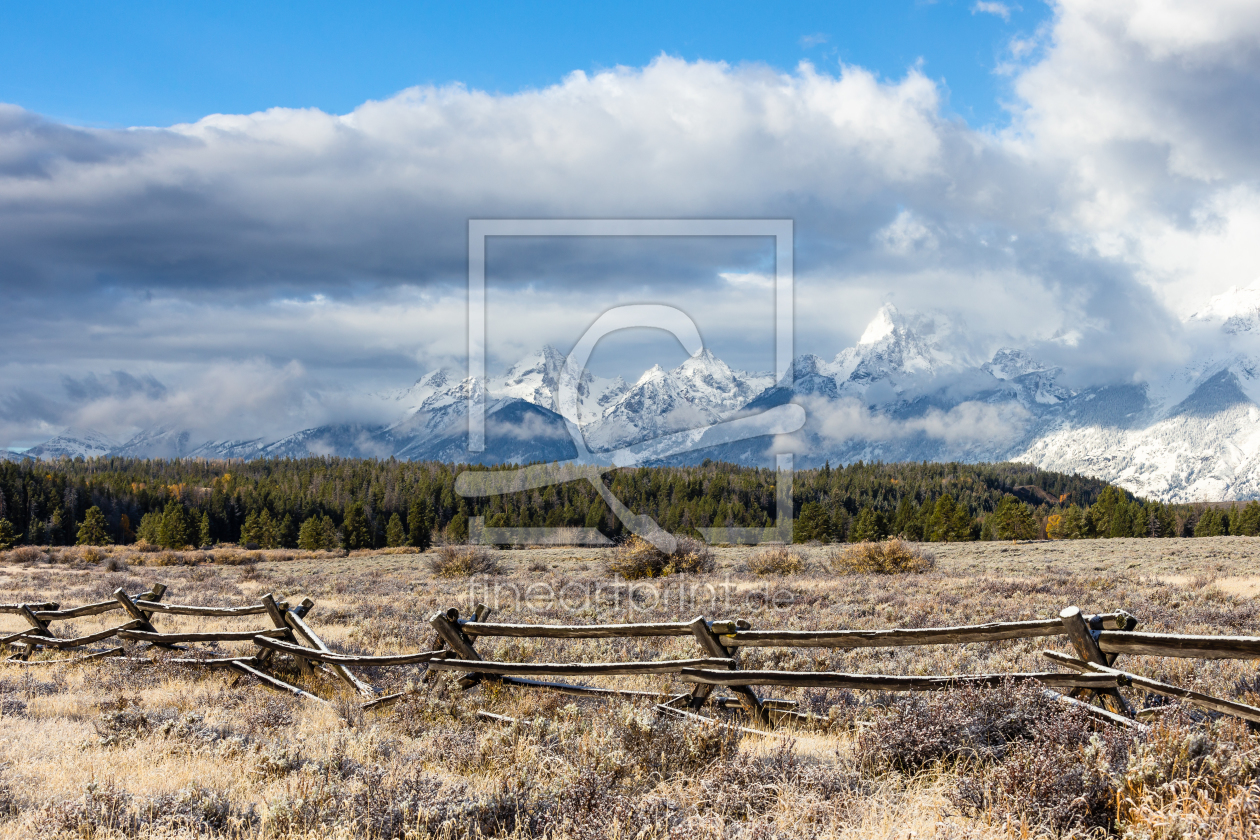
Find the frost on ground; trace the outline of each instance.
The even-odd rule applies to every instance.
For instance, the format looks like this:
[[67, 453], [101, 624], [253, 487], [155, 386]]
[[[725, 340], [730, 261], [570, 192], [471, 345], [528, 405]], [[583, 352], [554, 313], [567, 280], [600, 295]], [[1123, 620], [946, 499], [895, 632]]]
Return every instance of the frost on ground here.
[[[76, 667], [0, 665], [0, 835], [19, 837], [465, 837], [994, 837], [1110, 835], [1134, 837], [1255, 836], [1260, 833], [1260, 739], [1239, 723], [1171, 710], [1146, 737], [1104, 728], [1021, 687], [916, 695], [765, 689], [765, 694], [794, 700], [816, 719], [772, 739], [697, 728], [652, 714], [650, 704], [573, 698], [488, 684], [464, 693], [446, 675], [430, 683], [418, 667], [358, 669], [382, 690], [412, 692], [393, 708], [367, 712], [330, 677], [304, 676], [278, 656], [275, 666], [285, 678], [334, 701], [331, 706], [291, 699], [229, 673], [96, 662]], [[336, 650], [393, 654], [429, 648], [433, 611], [485, 601], [502, 621], [570, 623], [746, 617], [756, 628], [877, 628], [931, 626], [1049, 617], [1071, 603], [1089, 612], [1127, 609], [1151, 631], [1255, 634], [1260, 561], [1252, 538], [933, 546], [937, 563], [921, 573], [864, 575], [833, 572], [825, 548], [801, 548], [802, 569], [789, 575], [755, 574], [748, 565], [759, 549], [718, 549], [712, 571], [627, 582], [606, 572], [610, 558], [598, 551], [560, 548], [497, 553], [497, 574], [472, 580], [437, 576], [422, 556], [400, 554], [220, 565], [109, 568], [108, 559], [0, 560], [0, 600], [84, 603], [164, 582], [170, 603], [251, 604], [263, 593], [317, 601], [309, 621]], [[1046, 670], [1041, 650], [1068, 648], [1059, 638], [960, 646], [854, 650], [744, 648], [742, 667], [908, 674]], [[476, 644], [486, 658], [544, 661], [590, 661], [696, 656], [686, 639], [531, 640], [482, 638]], [[1125, 657], [1124, 668], [1245, 702], [1260, 703], [1260, 678], [1253, 663]], [[263, 626], [259, 618], [208, 619], [158, 615], [161, 629], [207, 630]], [[673, 694], [684, 688], [667, 677], [592, 680]], [[117, 617], [106, 614], [56, 625], [63, 635], [91, 633]], [[538, 724], [513, 726], [479, 719], [478, 709]], [[1138, 706], [1165, 702], [1130, 690]], [[22, 626], [6, 615], [0, 630], [14, 632]]]

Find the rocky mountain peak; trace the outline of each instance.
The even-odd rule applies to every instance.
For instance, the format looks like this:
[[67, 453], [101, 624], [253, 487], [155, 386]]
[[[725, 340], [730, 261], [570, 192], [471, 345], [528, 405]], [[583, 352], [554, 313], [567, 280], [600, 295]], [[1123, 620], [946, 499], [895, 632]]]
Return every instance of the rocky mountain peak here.
[[992, 374], [996, 379], [1009, 380], [1026, 374], [1051, 370], [1050, 366], [1040, 362], [1022, 350], [1006, 347], [998, 350], [991, 361], [981, 367]]

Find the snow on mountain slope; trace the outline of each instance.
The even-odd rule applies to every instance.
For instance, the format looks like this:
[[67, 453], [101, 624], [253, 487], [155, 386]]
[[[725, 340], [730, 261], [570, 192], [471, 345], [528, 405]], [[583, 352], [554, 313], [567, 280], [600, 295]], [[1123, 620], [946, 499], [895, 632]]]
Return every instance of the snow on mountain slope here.
[[68, 428], [57, 436], [28, 450], [24, 455], [43, 460], [54, 460], [64, 457], [72, 458], [79, 457], [90, 458], [104, 455], [116, 448], [119, 444], [107, 436], [93, 429], [84, 429]]
[[409, 388], [387, 393], [381, 396], [385, 401], [395, 403], [405, 416], [415, 413], [439, 395], [448, 393], [453, 383], [458, 383], [447, 369], [438, 369], [430, 372], [419, 379]]
[[1065, 422], [1034, 440], [1026, 449], [1011, 454], [1012, 459], [1026, 461], [1047, 469], [1079, 472], [1110, 480], [1140, 495], [1173, 502], [1210, 501], [1260, 497], [1260, 408], [1245, 395], [1234, 372], [1223, 370], [1203, 381], [1185, 400], [1158, 416], [1147, 418], [1128, 426], [1115, 422]]
[[588, 447], [595, 451], [603, 451], [635, 444], [680, 431], [698, 429], [715, 423], [739, 411], [773, 383], [773, 375], [733, 370], [706, 349], [668, 372], [657, 364], [645, 372], [640, 379], [609, 403], [597, 420], [584, 424], [583, 431]]
[[561, 417], [548, 409], [515, 397], [505, 397], [486, 405], [484, 449], [475, 453], [469, 452], [466, 415], [460, 414], [451, 424], [435, 435], [393, 438], [394, 456], [406, 460], [439, 460], [448, 462], [494, 464], [568, 460], [577, 456], [577, 450]]
[[[550, 345], [545, 345], [542, 349], [512, 365], [503, 375], [487, 380], [487, 393], [494, 398], [517, 398], [552, 411], [559, 411], [558, 402], [559, 386], [564, 374], [567, 357]], [[602, 408], [620, 396], [627, 388], [621, 377], [608, 379], [595, 376], [586, 369], [575, 386], [578, 396], [578, 417], [571, 418], [581, 425], [592, 421], [599, 417]]]
[[733, 370], [705, 348], [697, 355], [689, 358], [671, 372], [670, 377], [676, 382], [680, 394], [693, 404], [717, 412], [728, 412], [740, 409], [767, 388], [774, 384], [774, 376], [770, 373], [752, 373], [745, 371]]
[[1204, 308], [1190, 315], [1187, 321], [1214, 325], [1219, 327], [1223, 332], [1233, 335], [1245, 334], [1260, 335], [1260, 278], [1245, 287], [1232, 286], [1225, 293], [1212, 297]]
[[191, 444], [192, 435], [190, 431], [167, 425], [158, 425], [144, 430], [122, 445], [112, 450], [108, 454], [121, 457], [152, 459], [160, 458], [169, 459], [188, 457], [194, 447]]
[[884, 304], [866, 329], [857, 345], [840, 352], [826, 370], [835, 378], [840, 396], [855, 396], [871, 402], [889, 402], [925, 388], [944, 376], [964, 370], [969, 366], [965, 354], [960, 350], [954, 325], [942, 316], [904, 315], [891, 304]]
[[393, 442], [386, 431], [376, 426], [356, 424], [332, 424], [302, 431], [262, 447], [254, 457], [275, 458], [302, 458], [316, 456], [330, 456], [348, 458], [389, 458], [394, 452]]
[[245, 460], [260, 457], [267, 444], [266, 439], [262, 438], [248, 440], [228, 440], [210, 441], [202, 444], [191, 450], [186, 457], [193, 458], [203, 458], [212, 460], [240, 459]]
[[629, 389], [605, 409], [598, 421], [590, 424], [583, 430], [588, 447], [593, 451], [604, 451], [629, 445], [677, 431], [705, 426], [717, 421], [721, 414], [709, 406], [692, 401], [686, 387], [687, 381], [655, 365], [641, 376]]

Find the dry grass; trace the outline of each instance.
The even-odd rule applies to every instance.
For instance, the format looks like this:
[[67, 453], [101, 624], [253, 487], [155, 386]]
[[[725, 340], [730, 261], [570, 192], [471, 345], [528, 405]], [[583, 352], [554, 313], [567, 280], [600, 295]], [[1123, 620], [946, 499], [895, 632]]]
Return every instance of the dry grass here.
[[468, 578], [477, 575], [500, 575], [501, 569], [497, 554], [494, 550], [479, 546], [443, 545], [425, 556], [425, 561], [429, 571], [438, 577], [452, 579]]
[[913, 543], [896, 538], [891, 538], [882, 542], [862, 542], [834, 551], [829, 559], [829, 566], [836, 571], [849, 574], [882, 574], [923, 573], [933, 568], [935, 560], [931, 553]]
[[806, 570], [807, 560], [804, 554], [799, 550], [783, 546], [775, 546], [760, 551], [748, 560], [749, 569], [755, 574], [762, 576], [769, 575], [796, 575]]
[[[0, 836], [332, 838], [495, 835], [564, 838], [984, 838], [1080, 836], [1089, 830], [1134, 838], [1260, 836], [1260, 738], [1241, 725], [1173, 711], [1145, 739], [1094, 727], [1024, 689], [898, 695], [767, 688], [817, 716], [823, 726], [793, 730], [790, 742], [701, 730], [653, 716], [650, 702], [608, 702], [486, 684], [464, 693], [447, 677], [426, 683], [421, 667], [359, 669], [383, 691], [411, 691], [407, 701], [380, 711], [358, 711], [356, 698], [326, 674], [302, 675], [280, 656], [274, 666], [283, 678], [335, 701], [333, 707], [278, 695], [229, 673], [103, 662], [72, 666], [0, 666]], [[60, 550], [0, 563], [0, 602], [55, 600], [69, 606], [105, 599], [118, 585], [134, 592], [163, 581], [171, 603], [247, 604], [264, 594], [317, 601], [308, 620], [335, 650], [382, 654], [427, 649], [434, 634], [423, 616], [484, 601], [506, 622], [680, 621], [694, 616], [747, 618], [756, 627], [880, 628], [949, 625], [1054, 616], [1069, 603], [1091, 612], [1128, 608], [1147, 630], [1249, 635], [1260, 622], [1260, 606], [1251, 595], [1260, 577], [1256, 540], [1226, 538], [1190, 541], [1104, 541], [1083, 545], [983, 545], [935, 547], [937, 566], [918, 575], [836, 575], [823, 565], [827, 548], [798, 547], [810, 567], [787, 579], [746, 572], [754, 548], [717, 549], [713, 571], [628, 584], [602, 574], [612, 550], [499, 551], [500, 574], [488, 584], [436, 576], [416, 554], [339, 557], [110, 569]], [[747, 648], [742, 667], [914, 674], [1044, 670], [1041, 649], [1066, 647], [1058, 638], [954, 646], [852, 650]], [[485, 658], [561, 662], [696, 656], [691, 638], [539, 640], [484, 637], [476, 645]], [[1253, 662], [1124, 657], [1127, 669], [1245, 702], [1260, 703], [1260, 685]], [[198, 618], [162, 614], [154, 619], [160, 630], [261, 629], [266, 617]], [[59, 635], [81, 635], [118, 623], [117, 613], [54, 624]], [[677, 693], [669, 678], [606, 677], [591, 683]], [[475, 718], [478, 709], [547, 725], [511, 727]], [[17, 616], [0, 616], [0, 632], [22, 629]], [[214, 649], [222, 657], [249, 646], [228, 643]], [[1138, 706], [1159, 700], [1124, 688]], [[555, 601], [536, 595], [542, 583], [559, 594]]]
[[[111, 566], [192, 566], [206, 564], [234, 566], [265, 562], [283, 562], [300, 559], [328, 560], [348, 556], [344, 550], [328, 551], [301, 551], [293, 549], [252, 550], [231, 544], [220, 545], [211, 550], [172, 550], [144, 543], [131, 545], [50, 547], [21, 546], [0, 554], [0, 563], [13, 563], [20, 564], [42, 562]], [[382, 549], [375, 552], [356, 552], [356, 555], [394, 554], [398, 553], [415, 554], [415, 549]]]
[[698, 574], [712, 572], [715, 568], [714, 552], [705, 543], [686, 537], [678, 537], [674, 553], [666, 554], [651, 543], [637, 536], [632, 536], [613, 550], [606, 566], [608, 572], [629, 580], [656, 578], [673, 574]]

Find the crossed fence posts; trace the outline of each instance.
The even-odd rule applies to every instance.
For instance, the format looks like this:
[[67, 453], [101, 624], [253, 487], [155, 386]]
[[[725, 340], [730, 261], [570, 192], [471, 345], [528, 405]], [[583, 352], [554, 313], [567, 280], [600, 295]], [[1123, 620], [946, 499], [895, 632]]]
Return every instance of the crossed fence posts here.
[[[467, 690], [487, 680], [522, 688], [555, 691], [577, 696], [652, 699], [658, 712], [708, 725], [731, 726], [698, 713], [702, 708], [741, 709], [756, 728], [733, 727], [762, 734], [785, 721], [807, 719], [790, 700], [762, 698], [755, 689], [762, 686], [839, 688], [857, 691], [930, 691], [962, 686], [991, 687], [1010, 682], [1037, 681], [1048, 696], [1117, 725], [1140, 729], [1157, 710], [1136, 711], [1119, 689], [1136, 688], [1260, 725], [1260, 708], [1157, 681], [1114, 667], [1120, 654], [1215, 659], [1260, 659], [1260, 637], [1190, 635], [1136, 632], [1138, 620], [1124, 610], [1088, 616], [1075, 606], [1065, 608], [1057, 618], [946, 627], [875, 630], [757, 630], [745, 619], [709, 620], [702, 616], [680, 622], [562, 625], [489, 622], [490, 608], [478, 603], [469, 618], [461, 618], [456, 608], [436, 612], [428, 620], [436, 635], [431, 650], [387, 655], [360, 655], [334, 652], [306, 621], [315, 605], [309, 597], [294, 606], [265, 594], [257, 604], [219, 607], [165, 603], [166, 586], [158, 584], [134, 596], [119, 588], [110, 600], [64, 609], [54, 602], [0, 604], [0, 614], [20, 615], [31, 627], [0, 639], [13, 653], [6, 662], [31, 666], [114, 658], [129, 662], [229, 668], [250, 676], [269, 687], [323, 703], [330, 702], [267, 671], [277, 653], [293, 657], [303, 674], [324, 673], [342, 682], [364, 698], [363, 708], [379, 708], [405, 697], [407, 692], [384, 695], [350, 668], [424, 665], [432, 675], [445, 670], [460, 673], [457, 684]], [[750, 670], [740, 668], [741, 647], [770, 647], [844, 649], [964, 644], [1044, 637], [1067, 637], [1075, 655], [1049, 650], [1042, 654], [1067, 671], [906, 676], [818, 671]], [[652, 637], [693, 638], [701, 653], [696, 658], [598, 662], [510, 662], [484, 659], [474, 646], [481, 637], [580, 639]], [[73, 650], [112, 638], [144, 643], [167, 652], [188, 651], [186, 645], [211, 642], [252, 642], [254, 653], [214, 658], [170, 655], [157, 659], [127, 655], [123, 646], [95, 650], [70, 658], [31, 660], [37, 649]], [[268, 616], [272, 627], [212, 632], [161, 632], [152, 622], [160, 614], [212, 617]], [[689, 691], [671, 696], [659, 691], [604, 687], [555, 680], [560, 678], [667, 675], [691, 687]], [[122, 610], [127, 622], [76, 638], [57, 637], [50, 627], [54, 622]], [[511, 719], [481, 711], [480, 716], [499, 721]], [[725, 687], [733, 696], [715, 696], [718, 687]]]

